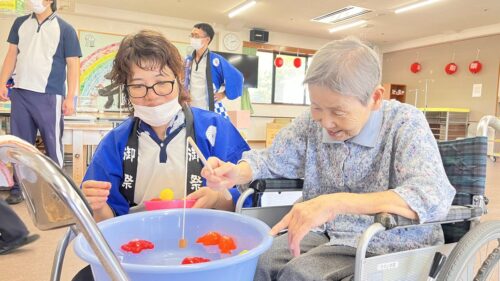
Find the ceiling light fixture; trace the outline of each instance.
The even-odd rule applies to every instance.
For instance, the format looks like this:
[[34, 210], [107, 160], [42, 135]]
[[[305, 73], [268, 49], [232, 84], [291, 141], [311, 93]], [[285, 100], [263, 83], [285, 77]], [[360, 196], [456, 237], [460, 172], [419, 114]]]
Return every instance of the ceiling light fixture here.
[[254, 0], [250, 0], [252, 1], [246, 1], [234, 8], [229, 12], [228, 17], [231, 18], [235, 17], [237, 15], [245, 10], [246, 10], [255, 5], [256, 3], [256, 1]]
[[331, 24], [346, 20], [355, 17], [371, 12], [371, 10], [364, 8], [356, 6], [347, 6], [345, 7], [340, 9], [321, 16], [312, 19], [311, 21], [319, 22], [324, 23]]
[[397, 9], [393, 12], [397, 14], [402, 13], [418, 8], [431, 4], [440, 0], [425, 0], [427, 1], [423, 1], [408, 5]]
[[367, 21], [365, 20], [360, 20], [348, 24], [342, 25], [329, 29], [329, 32], [332, 33], [347, 29], [358, 26], [360, 26], [367, 23]]

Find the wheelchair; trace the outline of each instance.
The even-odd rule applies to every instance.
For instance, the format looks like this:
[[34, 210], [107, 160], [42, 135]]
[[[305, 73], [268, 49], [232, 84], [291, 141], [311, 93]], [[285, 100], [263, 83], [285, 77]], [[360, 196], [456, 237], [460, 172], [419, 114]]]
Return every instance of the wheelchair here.
[[[475, 137], [460, 140], [437, 142], [448, 178], [457, 191], [453, 204], [443, 221], [435, 221], [421, 224], [403, 217], [385, 213], [374, 215], [374, 223], [365, 230], [358, 242], [355, 261], [354, 281], [394, 281], [398, 280], [411, 281], [431, 280], [448, 281], [500, 281], [500, 221], [490, 221], [479, 223], [480, 217], [487, 212], [486, 206], [489, 200], [484, 196], [486, 176], [487, 152], [487, 137]], [[441, 245], [376, 256], [366, 257], [366, 251], [371, 238], [378, 233], [389, 229], [415, 227], [426, 224], [441, 224], [445, 235], [445, 244]], [[277, 192], [300, 191], [304, 182], [300, 179], [265, 179], [252, 182], [248, 189], [244, 190], [236, 205], [236, 212], [259, 218], [272, 227], [291, 209], [293, 205], [259, 207], [260, 200], [266, 192]], [[247, 197], [253, 197], [254, 207], [242, 208], [243, 203]]]

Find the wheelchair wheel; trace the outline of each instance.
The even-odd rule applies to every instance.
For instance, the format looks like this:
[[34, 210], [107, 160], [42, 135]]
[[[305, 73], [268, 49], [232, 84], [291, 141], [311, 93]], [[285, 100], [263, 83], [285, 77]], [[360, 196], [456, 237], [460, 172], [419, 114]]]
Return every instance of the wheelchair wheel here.
[[446, 262], [437, 279], [439, 281], [498, 281], [500, 277], [500, 267], [499, 263], [500, 257], [500, 221], [487, 221], [479, 224], [468, 232], [457, 244], [450, 254]]

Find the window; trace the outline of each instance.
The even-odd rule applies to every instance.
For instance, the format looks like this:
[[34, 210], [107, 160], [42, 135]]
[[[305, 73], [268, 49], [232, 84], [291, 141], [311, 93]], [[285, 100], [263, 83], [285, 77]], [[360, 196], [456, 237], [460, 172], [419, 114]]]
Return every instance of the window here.
[[272, 103], [273, 79], [273, 53], [269, 52], [258, 52], [255, 54], [259, 57], [258, 76], [258, 88], [248, 88], [252, 103], [265, 103], [269, 104]]
[[304, 58], [299, 58], [303, 60], [299, 68], [294, 67], [294, 61], [298, 56], [284, 55], [280, 55], [283, 59], [283, 66], [275, 69], [275, 75], [274, 96], [273, 103], [296, 104], [305, 104], [305, 91], [303, 83], [305, 76], [305, 68]]
[[276, 104], [290, 104], [303, 105], [310, 104], [308, 95], [303, 83], [306, 71], [311, 59], [308, 55], [298, 55], [301, 60], [301, 66], [297, 68], [293, 65], [297, 55], [281, 54], [278, 55], [283, 59], [283, 65], [275, 68], [274, 61], [278, 54], [267, 51], [257, 51], [256, 54], [259, 58], [259, 63], [258, 88], [254, 89], [248, 89], [253, 103]]
[[[305, 87], [305, 94], [306, 100], [306, 104], [309, 105], [311, 104], [308, 89], [309, 88]], [[307, 65], [307, 69], [308, 69], [312, 61], [312, 57], [308, 57], [306, 65]]]

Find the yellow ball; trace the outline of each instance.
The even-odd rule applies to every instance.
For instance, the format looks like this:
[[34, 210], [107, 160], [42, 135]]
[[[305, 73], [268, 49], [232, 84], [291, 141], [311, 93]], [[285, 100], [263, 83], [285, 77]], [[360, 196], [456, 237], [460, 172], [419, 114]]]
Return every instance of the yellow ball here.
[[174, 193], [171, 189], [167, 188], [161, 191], [159, 196], [161, 200], [173, 200], [174, 198]]

